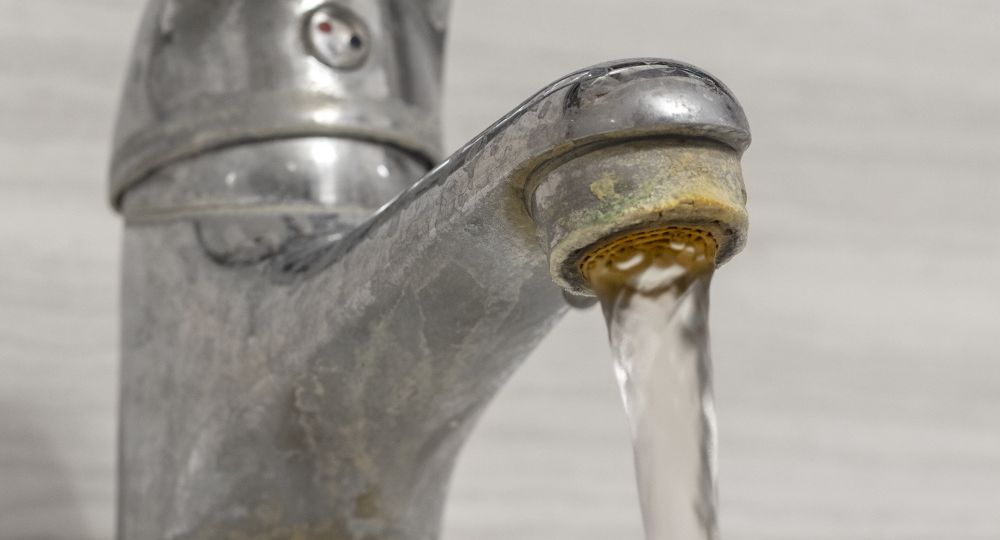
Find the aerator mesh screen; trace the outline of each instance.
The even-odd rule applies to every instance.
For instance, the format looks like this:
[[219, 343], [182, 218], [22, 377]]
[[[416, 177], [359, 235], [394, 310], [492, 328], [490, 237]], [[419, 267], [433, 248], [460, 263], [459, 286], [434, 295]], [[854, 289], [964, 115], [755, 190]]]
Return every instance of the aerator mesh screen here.
[[708, 231], [685, 227], [658, 227], [631, 231], [621, 234], [592, 249], [582, 257], [579, 266], [582, 275], [589, 281], [595, 270], [616, 264], [625, 262], [637, 253], [643, 253], [653, 259], [660, 257], [673, 256], [685, 250], [688, 245], [697, 253], [703, 254], [710, 260], [714, 261], [718, 243]]

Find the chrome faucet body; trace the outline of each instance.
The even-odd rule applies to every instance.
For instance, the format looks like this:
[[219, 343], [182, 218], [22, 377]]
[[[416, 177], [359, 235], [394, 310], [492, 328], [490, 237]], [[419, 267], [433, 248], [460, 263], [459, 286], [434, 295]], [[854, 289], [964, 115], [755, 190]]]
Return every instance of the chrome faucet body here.
[[[613, 62], [578, 71], [547, 86], [427, 173], [439, 154], [440, 75], [447, 1], [348, 1], [152, 0], [143, 24], [122, 105], [111, 175], [111, 200], [125, 218], [123, 277], [119, 538], [126, 539], [294, 538], [415, 540], [436, 539], [453, 460], [478, 416], [505, 381], [564, 311], [563, 290], [588, 294], [572, 263], [583, 249], [622, 230], [680, 219], [713, 230], [728, 257], [742, 246], [746, 225], [738, 157], [750, 142], [746, 119], [732, 94], [718, 80], [686, 64], [654, 58]], [[664, 160], [696, 164], [718, 195], [711, 204], [649, 187], [674, 180], [639, 173]], [[580, 175], [607, 174], [619, 191], [607, 198], [579, 186]]]

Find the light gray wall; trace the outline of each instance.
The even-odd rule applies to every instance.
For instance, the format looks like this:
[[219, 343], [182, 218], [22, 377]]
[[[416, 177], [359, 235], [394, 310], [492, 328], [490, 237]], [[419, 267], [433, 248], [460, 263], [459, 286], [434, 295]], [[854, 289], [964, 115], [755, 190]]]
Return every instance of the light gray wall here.
[[[751, 241], [745, 252], [717, 274], [712, 315], [721, 434], [722, 529], [726, 539], [992, 539], [1000, 537], [1000, 184], [1000, 3], [989, 1], [758, 0], [754, 1], [455, 0], [447, 84], [448, 148], [456, 147], [544, 84], [575, 68], [616, 57], [665, 56], [690, 61], [720, 76], [741, 97], [756, 138], [744, 162], [752, 213]], [[0, 539], [109, 539], [112, 528], [116, 383], [116, 284], [119, 224], [104, 203], [104, 173], [117, 90], [140, 6], [137, 0], [0, 0], [0, 397]], [[572, 313], [529, 360], [488, 413], [459, 463], [445, 535], [451, 540], [640, 538], [625, 422], [617, 402], [599, 313]]]

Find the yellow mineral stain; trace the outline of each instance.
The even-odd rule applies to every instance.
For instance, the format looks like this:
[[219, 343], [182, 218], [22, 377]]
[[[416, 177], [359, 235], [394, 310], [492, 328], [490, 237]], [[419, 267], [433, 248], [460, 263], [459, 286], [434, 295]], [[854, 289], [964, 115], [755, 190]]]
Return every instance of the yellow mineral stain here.
[[590, 190], [601, 202], [616, 198], [619, 196], [615, 191], [615, 179], [610, 175], [604, 175], [598, 180], [590, 184]]

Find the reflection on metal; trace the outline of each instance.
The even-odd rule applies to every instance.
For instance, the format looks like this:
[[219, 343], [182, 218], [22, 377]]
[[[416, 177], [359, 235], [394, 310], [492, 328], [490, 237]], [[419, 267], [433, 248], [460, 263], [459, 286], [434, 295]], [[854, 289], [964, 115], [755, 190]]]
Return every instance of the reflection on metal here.
[[657, 222], [703, 226], [736, 250], [746, 229], [737, 159], [750, 140], [746, 121], [736, 100], [717, 80], [685, 64], [653, 58], [615, 62], [580, 70], [547, 86], [425, 175], [436, 145], [443, 1], [351, 2], [372, 33], [370, 57], [356, 70], [338, 70], [316, 61], [298, 39], [302, 18], [317, 2], [160, 1], [151, 4], [124, 99], [112, 175], [112, 197], [127, 220], [124, 247], [120, 538], [430, 539], [436, 537], [453, 459], [482, 409], [566, 307], [560, 284], [577, 298], [588, 294], [571, 271], [581, 250], [609, 235]]

